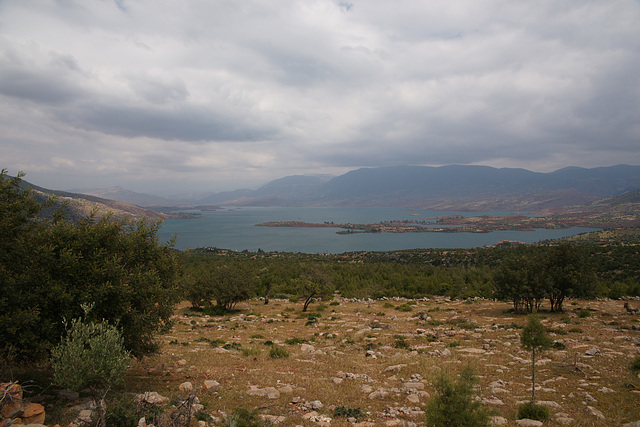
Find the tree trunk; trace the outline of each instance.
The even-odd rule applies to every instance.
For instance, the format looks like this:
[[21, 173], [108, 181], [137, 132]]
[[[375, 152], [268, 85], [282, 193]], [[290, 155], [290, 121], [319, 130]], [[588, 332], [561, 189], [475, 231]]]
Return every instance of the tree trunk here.
[[532, 353], [532, 397], [531, 401], [533, 407], [535, 404], [535, 387], [536, 389], [535, 380], [535, 348], [533, 348]]

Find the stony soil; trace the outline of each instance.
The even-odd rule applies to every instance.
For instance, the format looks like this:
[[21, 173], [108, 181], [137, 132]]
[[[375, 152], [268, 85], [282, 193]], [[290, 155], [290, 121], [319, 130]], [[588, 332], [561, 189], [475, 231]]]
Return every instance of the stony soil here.
[[[318, 314], [316, 322], [300, 311], [303, 304], [272, 300], [268, 306], [256, 301], [240, 304], [238, 313], [225, 316], [206, 316], [190, 311], [187, 303], [179, 310], [174, 329], [162, 338], [162, 354], [138, 362], [131, 368], [128, 377], [128, 388], [135, 391], [155, 391], [172, 399], [185, 392], [185, 382], [191, 382], [205, 411], [220, 421], [235, 408], [257, 409], [269, 419], [282, 425], [347, 425], [356, 421], [334, 416], [334, 408], [358, 409], [365, 415], [357, 420], [362, 425], [412, 425], [424, 422], [423, 406], [433, 391], [431, 381], [442, 371], [455, 375], [462, 366], [471, 364], [480, 376], [479, 397], [501, 422], [514, 426], [518, 403], [531, 398], [531, 354], [521, 349], [519, 332], [527, 317], [508, 313], [509, 304], [490, 301], [411, 301], [411, 312], [395, 309], [408, 301], [338, 301], [313, 304], [309, 310]], [[640, 420], [640, 380], [628, 367], [640, 352], [640, 316], [627, 314], [621, 301], [566, 301], [564, 313], [541, 312], [540, 317], [554, 339], [567, 348], [545, 351], [536, 363], [537, 398], [549, 407], [552, 417], [545, 425], [613, 426]], [[272, 343], [289, 351], [291, 356], [277, 359], [269, 356]], [[210, 388], [202, 387], [206, 379]]]

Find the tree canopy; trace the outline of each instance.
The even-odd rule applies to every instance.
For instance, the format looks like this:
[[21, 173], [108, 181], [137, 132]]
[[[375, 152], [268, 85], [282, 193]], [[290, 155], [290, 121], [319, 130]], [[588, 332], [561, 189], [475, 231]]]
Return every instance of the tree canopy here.
[[29, 191], [20, 190], [20, 177], [9, 179], [3, 171], [0, 181], [0, 232], [0, 276], [4, 289], [0, 297], [0, 342], [5, 351], [12, 349], [23, 359], [44, 358], [64, 333], [63, 319], [78, 318], [82, 313], [81, 305], [87, 303], [95, 305], [88, 320], [105, 320], [117, 325], [123, 335], [126, 348], [134, 355], [140, 356], [156, 350], [155, 334], [169, 327], [174, 304], [178, 297], [176, 282], [178, 270], [177, 260], [170, 246], [160, 244], [156, 235], [159, 225], [145, 221], [113, 220], [109, 216], [98, 219], [90, 216], [78, 222], [65, 221], [60, 214], [46, 221], [36, 217], [42, 208]]

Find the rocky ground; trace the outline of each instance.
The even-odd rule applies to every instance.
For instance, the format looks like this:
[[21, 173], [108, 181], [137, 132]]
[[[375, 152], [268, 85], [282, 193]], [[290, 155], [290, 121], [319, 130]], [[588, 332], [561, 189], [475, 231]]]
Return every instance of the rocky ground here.
[[[521, 348], [519, 333], [527, 317], [509, 313], [509, 304], [484, 300], [470, 301], [420, 300], [352, 301], [338, 300], [313, 304], [309, 313], [300, 313], [303, 304], [272, 300], [268, 306], [259, 301], [239, 304], [240, 312], [225, 316], [207, 316], [191, 311], [186, 304], [179, 310], [173, 330], [163, 337], [162, 353], [135, 363], [129, 371], [127, 389], [139, 392], [157, 392], [168, 401], [189, 395], [197, 397], [196, 404], [210, 424], [219, 423], [236, 408], [257, 409], [263, 418], [279, 425], [419, 425], [425, 421], [423, 406], [433, 393], [432, 380], [442, 371], [455, 376], [461, 367], [469, 364], [475, 368], [480, 378], [479, 399], [493, 412], [495, 425], [516, 425], [517, 406], [531, 397], [531, 354]], [[551, 419], [544, 425], [615, 426], [640, 420], [640, 378], [629, 368], [631, 361], [640, 354], [640, 315], [628, 313], [621, 301], [566, 301], [564, 313], [541, 312], [540, 318], [557, 344], [537, 358], [536, 368], [537, 398], [550, 409]], [[630, 308], [640, 306], [640, 301], [631, 301]]]

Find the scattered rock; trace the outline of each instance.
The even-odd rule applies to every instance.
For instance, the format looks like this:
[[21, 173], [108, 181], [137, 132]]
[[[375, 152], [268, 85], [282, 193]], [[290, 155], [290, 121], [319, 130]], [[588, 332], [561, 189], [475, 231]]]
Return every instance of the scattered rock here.
[[384, 399], [389, 396], [389, 392], [382, 390], [377, 390], [369, 394], [368, 398], [372, 400], [379, 399]]
[[334, 377], [330, 379], [332, 380], [331, 381], [335, 384], [339, 384], [343, 382], [343, 379], [342, 378]]
[[138, 404], [142, 403], [151, 405], [162, 406], [166, 404], [170, 398], [162, 396], [156, 392], [145, 392], [145, 393], [134, 395], [134, 401]]
[[490, 420], [490, 424], [493, 426], [497, 426], [504, 425], [508, 423], [508, 421], [506, 418], [499, 416], [492, 416]]
[[189, 392], [193, 391], [193, 385], [191, 382], [187, 381], [188, 382], [183, 382], [183, 383], [179, 385], [179, 390], [182, 392]]
[[591, 406], [587, 406], [586, 409], [589, 414], [596, 417], [600, 419], [605, 419], [605, 417], [603, 413], [599, 410]]
[[397, 364], [399, 365], [394, 365], [386, 367], [383, 372], [398, 372], [402, 369], [408, 366], [407, 364]]
[[315, 351], [315, 347], [309, 344], [302, 344], [301, 347], [301, 351], [306, 354], [313, 354]]
[[600, 355], [600, 350], [597, 348], [594, 347], [585, 351], [585, 355], [590, 356], [595, 356]]
[[543, 426], [543, 423], [539, 421], [530, 419], [518, 419], [520, 420], [516, 420], [516, 425], [526, 427], [536, 427]]
[[499, 406], [504, 405], [504, 402], [501, 400], [495, 397], [491, 397], [493, 398], [483, 398], [482, 401], [483, 404], [497, 405]]
[[205, 380], [203, 384], [203, 391], [206, 392], [220, 388], [220, 384], [218, 381], [212, 380]]

